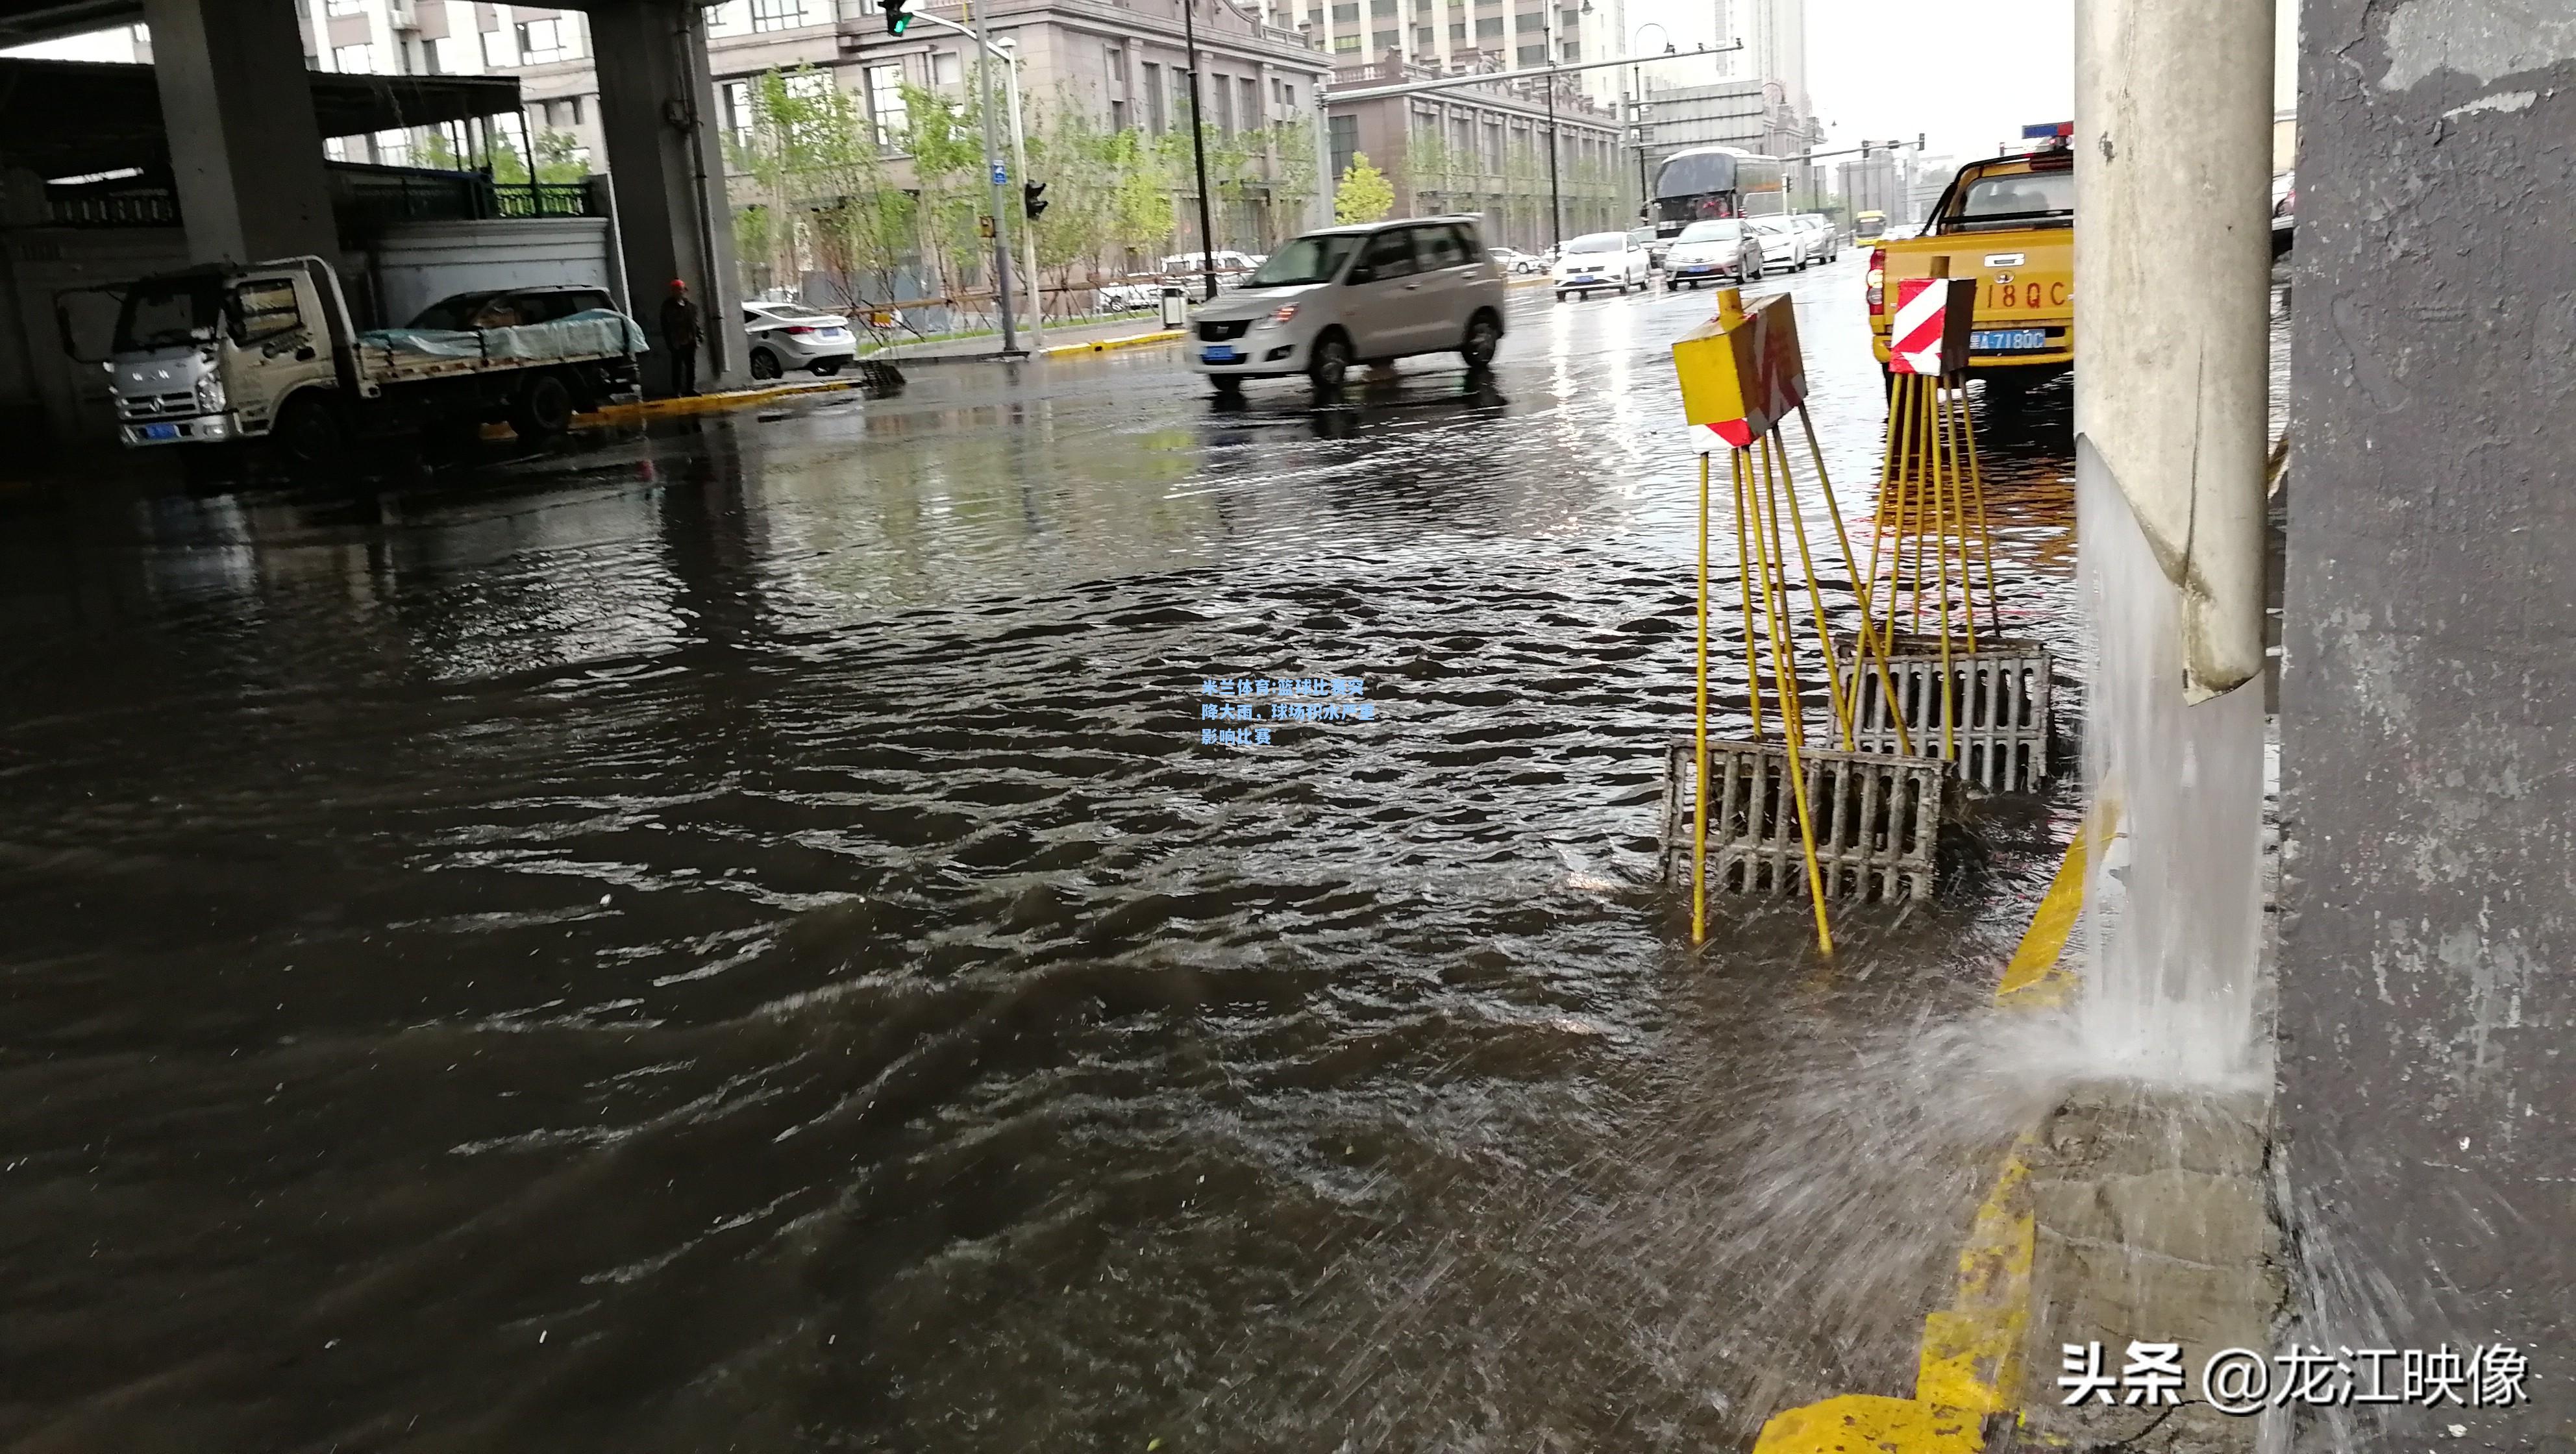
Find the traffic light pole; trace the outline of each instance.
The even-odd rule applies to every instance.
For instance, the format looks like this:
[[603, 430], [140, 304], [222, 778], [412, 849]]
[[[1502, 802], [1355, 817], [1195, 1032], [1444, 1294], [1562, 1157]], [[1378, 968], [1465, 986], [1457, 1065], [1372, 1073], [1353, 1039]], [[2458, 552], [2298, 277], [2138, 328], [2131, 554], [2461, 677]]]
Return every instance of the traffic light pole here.
[[[910, 11], [908, 0], [878, 0], [890, 18], [888, 33], [901, 36], [913, 23], [923, 21], [969, 38], [976, 45], [985, 137], [985, 157], [988, 170], [998, 161], [992, 128], [991, 99], [987, 58], [999, 58], [1006, 67], [1008, 118], [1012, 158], [1010, 168], [1024, 184], [1028, 180], [1015, 53], [1011, 43], [996, 42], [972, 27], [971, 0], [966, 0], [964, 25], [924, 11]], [[1008, 279], [1007, 181], [993, 182], [996, 265], [1005, 353], [1016, 353], [1012, 297]], [[1032, 291], [1031, 346], [1043, 343], [1043, 292], [1037, 269], [1033, 226], [1024, 233], [1022, 255]]]
[[[1006, 74], [1012, 169], [1024, 187], [1031, 179], [1026, 162], [1019, 87], [1013, 48], [1005, 45], [1001, 50]], [[1033, 350], [1043, 347], [1044, 287], [1037, 266], [1035, 218], [1031, 218], [1021, 237], [1025, 276], [1031, 292], [1030, 346]]]
[[980, 31], [973, 29], [972, 0], [965, 0], [963, 13], [968, 32], [976, 41], [977, 79], [983, 136], [983, 156], [990, 186], [996, 297], [1002, 335], [1002, 354], [1007, 357], [1023, 354], [1018, 345], [1011, 274], [1009, 211], [1005, 201], [1009, 185], [995, 132], [994, 104], [990, 77], [991, 41]]

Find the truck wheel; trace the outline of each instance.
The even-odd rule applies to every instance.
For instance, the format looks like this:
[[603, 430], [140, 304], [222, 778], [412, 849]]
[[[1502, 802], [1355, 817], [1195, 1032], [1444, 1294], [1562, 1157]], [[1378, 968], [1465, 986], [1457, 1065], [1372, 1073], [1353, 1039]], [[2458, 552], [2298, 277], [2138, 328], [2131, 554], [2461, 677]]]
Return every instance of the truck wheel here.
[[346, 432], [337, 410], [321, 395], [308, 391], [290, 400], [277, 418], [270, 435], [273, 448], [290, 469], [300, 473], [328, 473], [337, 469], [344, 455]]
[[562, 434], [569, 426], [573, 410], [570, 391], [558, 374], [545, 373], [529, 381], [521, 395], [512, 421], [521, 441], [532, 444], [541, 443]]

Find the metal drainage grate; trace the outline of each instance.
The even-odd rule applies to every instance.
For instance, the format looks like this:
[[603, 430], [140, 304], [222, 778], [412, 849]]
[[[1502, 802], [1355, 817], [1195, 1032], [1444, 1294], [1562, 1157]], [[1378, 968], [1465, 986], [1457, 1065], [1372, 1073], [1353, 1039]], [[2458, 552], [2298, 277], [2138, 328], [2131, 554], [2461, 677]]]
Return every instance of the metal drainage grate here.
[[[1954, 640], [1950, 662], [1952, 698], [1956, 715], [1951, 756], [1964, 782], [1989, 792], [2035, 791], [2047, 781], [2051, 723], [2052, 656], [2042, 644], [2024, 641], [1985, 641], [1972, 653]], [[1942, 755], [1941, 663], [1938, 636], [1898, 634], [1886, 666], [1914, 752], [1933, 757]], [[1854, 737], [1861, 751], [1895, 754], [1901, 747], [1875, 667], [1862, 672]]]
[[[1816, 835], [1817, 863], [1827, 898], [1862, 901], [1931, 896], [1940, 825], [1952, 813], [1955, 778], [1947, 766], [1929, 758], [1802, 748], [1800, 758]], [[1806, 888], [1803, 847], [1783, 744], [1712, 740], [1709, 744], [1710, 795], [1707, 855], [1709, 883], [1719, 891], [1767, 897], [1792, 897]], [[1668, 880], [1688, 882], [1695, 812], [1694, 739], [1680, 734], [1668, 742], [1663, 836], [1664, 868]]]

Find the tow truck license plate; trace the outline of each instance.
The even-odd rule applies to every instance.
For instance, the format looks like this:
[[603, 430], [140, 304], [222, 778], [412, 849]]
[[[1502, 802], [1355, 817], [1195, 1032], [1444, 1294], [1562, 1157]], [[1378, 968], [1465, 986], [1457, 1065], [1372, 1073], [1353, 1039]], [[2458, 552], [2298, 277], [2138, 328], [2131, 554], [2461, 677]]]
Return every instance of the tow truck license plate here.
[[1202, 357], [1203, 362], [1212, 363], [1231, 363], [1239, 360], [1238, 350], [1230, 346], [1210, 347], [1203, 350]]
[[2044, 350], [2047, 346], [2045, 331], [2040, 329], [2015, 329], [2009, 330], [1971, 332], [1970, 351], [1988, 353], [1999, 352]]
[[180, 437], [178, 425], [165, 423], [143, 425], [141, 431], [144, 438], [154, 440], [174, 440]]

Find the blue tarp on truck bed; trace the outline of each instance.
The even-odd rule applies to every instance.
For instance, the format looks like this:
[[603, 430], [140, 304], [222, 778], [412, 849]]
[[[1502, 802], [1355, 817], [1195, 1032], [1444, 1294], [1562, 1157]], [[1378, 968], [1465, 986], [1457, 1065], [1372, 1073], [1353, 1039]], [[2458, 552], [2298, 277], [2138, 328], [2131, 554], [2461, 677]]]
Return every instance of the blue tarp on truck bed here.
[[634, 321], [612, 310], [587, 310], [551, 322], [481, 330], [384, 329], [363, 333], [358, 340], [361, 349], [381, 349], [392, 354], [437, 358], [540, 361], [567, 358], [590, 358], [648, 351], [645, 333]]

